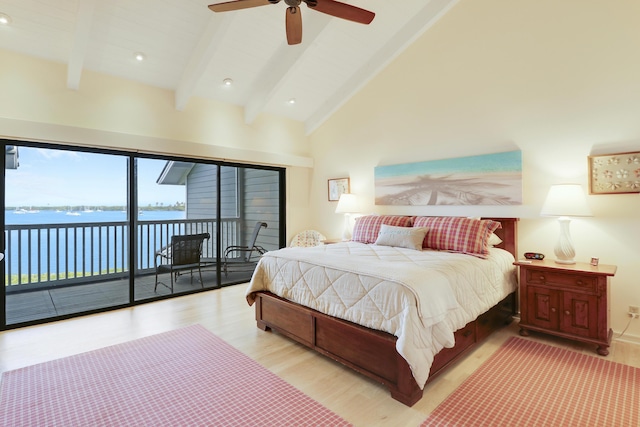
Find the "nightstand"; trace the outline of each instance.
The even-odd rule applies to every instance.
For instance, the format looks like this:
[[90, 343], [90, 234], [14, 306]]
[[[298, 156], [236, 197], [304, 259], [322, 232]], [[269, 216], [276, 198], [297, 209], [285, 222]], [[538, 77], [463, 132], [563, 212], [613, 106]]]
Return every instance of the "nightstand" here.
[[524, 336], [529, 335], [529, 331], [538, 331], [566, 338], [598, 345], [597, 353], [604, 356], [608, 355], [612, 334], [609, 324], [609, 298], [610, 278], [615, 275], [617, 267], [613, 265], [603, 265], [593, 266], [587, 263], [565, 264], [558, 264], [553, 261], [529, 261], [519, 260], [514, 263], [520, 269], [520, 309], [521, 313], [520, 334]]

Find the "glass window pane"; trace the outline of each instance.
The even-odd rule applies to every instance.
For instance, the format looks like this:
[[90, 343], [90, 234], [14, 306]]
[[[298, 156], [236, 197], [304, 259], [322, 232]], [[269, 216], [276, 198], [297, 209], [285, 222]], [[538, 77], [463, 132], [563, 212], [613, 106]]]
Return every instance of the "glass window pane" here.
[[7, 324], [44, 319], [129, 303], [127, 217], [125, 210], [127, 195], [127, 157], [114, 155], [21, 146], [16, 146], [18, 160], [15, 169], [7, 169], [5, 173], [5, 229], [6, 247], [5, 256], [6, 310]]
[[[154, 298], [163, 295], [184, 293], [218, 286], [216, 271], [215, 232], [216, 228], [217, 172], [218, 166], [206, 163], [137, 158], [137, 197], [139, 208], [137, 219], [137, 240], [139, 260], [135, 277], [135, 300]], [[183, 250], [187, 245], [194, 248]]]
[[256, 264], [261, 254], [267, 251], [279, 248], [280, 223], [279, 206], [280, 201], [279, 186], [279, 171], [246, 167], [223, 167], [221, 175], [221, 204], [223, 230], [222, 235], [222, 245], [224, 249], [222, 263], [222, 283], [236, 283], [250, 280]]

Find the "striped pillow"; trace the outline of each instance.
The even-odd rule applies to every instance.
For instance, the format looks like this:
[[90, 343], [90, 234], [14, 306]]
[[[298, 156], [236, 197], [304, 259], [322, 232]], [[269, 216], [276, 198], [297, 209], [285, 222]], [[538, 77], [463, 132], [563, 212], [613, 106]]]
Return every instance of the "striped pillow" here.
[[414, 221], [413, 227], [427, 227], [429, 230], [423, 242], [423, 247], [428, 248], [468, 254], [483, 258], [487, 258], [489, 253], [489, 238], [496, 229], [501, 228], [501, 224], [495, 221], [458, 217], [417, 217]]
[[375, 243], [378, 237], [382, 223], [383, 224], [402, 227], [411, 227], [413, 221], [413, 217], [409, 216], [383, 215], [369, 215], [356, 218], [351, 240], [354, 241], [364, 243]]

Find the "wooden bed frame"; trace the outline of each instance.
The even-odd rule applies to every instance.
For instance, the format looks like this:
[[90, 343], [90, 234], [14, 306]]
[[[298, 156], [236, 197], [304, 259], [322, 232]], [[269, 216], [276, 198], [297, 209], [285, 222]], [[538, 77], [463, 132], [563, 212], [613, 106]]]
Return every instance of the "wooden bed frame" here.
[[[397, 338], [390, 334], [368, 328], [324, 314], [284, 299], [266, 291], [256, 293], [255, 314], [258, 328], [266, 331], [273, 330], [339, 362], [388, 387], [393, 398], [408, 406], [412, 406], [422, 398], [423, 391], [417, 384], [405, 359], [397, 353], [395, 345]], [[516, 297], [515, 292], [455, 333], [456, 345], [452, 348], [445, 348], [436, 355], [431, 368], [428, 382], [440, 373], [496, 330], [511, 322], [516, 309]], [[503, 241], [500, 247], [512, 253], [517, 259], [517, 218], [487, 218], [501, 222], [503, 227], [495, 232]]]

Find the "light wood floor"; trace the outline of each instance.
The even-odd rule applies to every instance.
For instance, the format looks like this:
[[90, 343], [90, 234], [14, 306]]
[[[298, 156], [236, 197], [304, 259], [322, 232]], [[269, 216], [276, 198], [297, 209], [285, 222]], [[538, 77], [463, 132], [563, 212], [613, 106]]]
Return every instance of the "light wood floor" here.
[[[201, 324], [290, 383], [357, 426], [418, 426], [435, 407], [478, 367], [509, 337], [519, 335], [516, 322], [494, 334], [477, 349], [426, 387], [424, 398], [411, 408], [407, 407], [392, 399], [385, 388], [300, 345], [274, 333], [260, 331], [255, 325], [253, 307], [249, 307], [244, 298], [246, 284], [229, 287], [120, 310], [0, 333], [0, 368], [2, 372], [123, 342], [197, 323]], [[614, 340], [608, 360], [640, 367], [640, 346]], [[599, 357], [594, 352], [595, 347], [535, 334], [531, 338]]]

